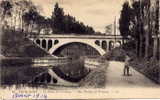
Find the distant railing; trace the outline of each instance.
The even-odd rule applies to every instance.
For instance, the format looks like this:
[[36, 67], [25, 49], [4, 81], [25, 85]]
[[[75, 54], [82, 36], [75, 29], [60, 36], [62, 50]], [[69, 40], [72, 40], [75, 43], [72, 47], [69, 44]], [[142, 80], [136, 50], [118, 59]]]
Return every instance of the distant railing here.
[[94, 68], [96, 68], [100, 66], [104, 63], [103, 59], [98, 58], [100, 57], [96, 58], [88, 58], [86, 56], [84, 61], [85, 67], [93, 69]]
[[63, 57], [56, 58], [46, 57], [45, 57], [41, 57], [43, 58], [39, 58], [33, 59], [33, 64], [34, 62], [33, 66], [37, 67], [35, 66], [56, 66], [60, 65], [67, 64], [70, 62], [70, 59], [66, 57], [61, 58]]

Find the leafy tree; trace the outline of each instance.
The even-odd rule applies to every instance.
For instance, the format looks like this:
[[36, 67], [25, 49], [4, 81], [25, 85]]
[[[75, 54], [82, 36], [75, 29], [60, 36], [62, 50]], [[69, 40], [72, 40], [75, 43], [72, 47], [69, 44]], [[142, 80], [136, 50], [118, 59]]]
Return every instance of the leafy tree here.
[[37, 25], [37, 29], [39, 34], [43, 28], [44, 30], [45, 24], [46, 26], [46, 22], [45, 18], [37, 13], [35, 22]]
[[25, 0], [21, 0], [16, 2], [15, 1], [15, 6], [17, 7], [13, 7], [16, 9], [14, 10], [18, 10], [16, 11], [18, 12], [13, 14], [18, 14], [18, 20], [16, 21], [19, 21], [19, 27], [20, 29], [24, 29], [24, 21], [22, 17], [27, 11], [28, 13], [30, 9], [36, 9], [35, 5], [30, 1]]
[[55, 27], [58, 31], [62, 31], [64, 27], [63, 25], [64, 15], [63, 9], [59, 7], [58, 3], [56, 3], [54, 9], [54, 11], [52, 15], [52, 18], [54, 22], [53, 23], [53, 31], [54, 29]]
[[124, 38], [128, 37], [131, 33], [130, 28], [131, 14], [131, 9], [129, 5], [129, 3], [127, 0], [123, 5], [123, 9], [122, 9], [119, 22], [120, 25], [119, 30], [120, 28], [120, 32], [123, 37]]
[[29, 29], [30, 27], [30, 31], [31, 33], [34, 26], [37, 22], [38, 19], [39, 21], [40, 16], [39, 18], [39, 13], [34, 9], [30, 9], [28, 13], [27, 11], [23, 16], [23, 20], [25, 21], [26, 25], [27, 28], [28, 26], [28, 31], [29, 33]]

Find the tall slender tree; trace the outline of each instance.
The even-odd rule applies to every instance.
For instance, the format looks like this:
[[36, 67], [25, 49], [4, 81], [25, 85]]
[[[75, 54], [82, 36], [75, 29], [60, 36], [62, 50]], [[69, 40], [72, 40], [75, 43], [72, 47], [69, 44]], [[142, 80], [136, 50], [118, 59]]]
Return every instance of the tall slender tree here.
[[63, 25], [64, 15], [63, 9], [59, 7], [58, 3], [56, 3], [54, 9], [54, 11], [52, 15], [53, 25], [53, 31], [55, 28], [59, 31], [62, 31], [64, 27]]
[[121, 13], [119, 23], [120, 25], [119, 30], [120, 28], [120, 32], [123, 37], [124, 38], [125, 38], [130, 35], [130, 29], [129, 26], [130, 28], [131, 15], [130, 17], [131, 13], [131, 9], [129, 5], [129, 3], [127, 0], [123, 5], [123, 7]]
[[150, 40], [151, 36], [150, 29], [151, 31], [150, 26], [150, 21], [151, 23], [150, 16], [150, 0], [146, 0], [142, 2], [144, 2], [144, 12], [143, 10], [144, 14], [144, 22], [143, 20], [144, 24], [145, 38], [145, 57], [148, 58], [149, 56], [149, 50], [150, 42], [151, 38]]

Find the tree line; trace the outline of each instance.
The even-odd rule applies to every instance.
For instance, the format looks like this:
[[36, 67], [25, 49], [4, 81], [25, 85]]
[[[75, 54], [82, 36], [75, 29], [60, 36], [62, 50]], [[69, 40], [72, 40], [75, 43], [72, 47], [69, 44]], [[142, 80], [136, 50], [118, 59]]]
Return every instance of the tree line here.
[[75, 17], [72, 16], [68, 14], [69, 15], [65, 15], [63, 9], [59, 7], [58, 3], [56, 3], [54, 9], [54, 13], [53, 11], [51, 19], [53, 20], [53, 24], [52, 28], [53, 27], [58, 30], [55, 31], [59, 31], [63, 33], [75, 33], [84, 34], [88, 33], [86, 34], [91, 34], [95, 33], [94, 29], [92, 27], [84, 25], [83, 23], [76, 20]]
[[[153, 35], [157, 37], [158, 39], [159, 29], [159, 4], [159, 0], [155, 0], [156, 2], [154, 6], [152, 5], [150, 0], [142, 0], [140, 1], [135, 1], [130, 4], [126, 1], [123, 5], [123, 9], [121, 11], [120, 19], [119, 21], [120, 27], [119, 27], [121, 35], [125, 38], [129, 36], [133, 39], [136, 44], [136, 53], [138, 57], [142, 58], [144, 57], [148, 59], [149, 58], [153, 56], [154, 55], [150, 52], [153, 51]], [[157, 40], [156, 42], [158, 42]]]
[[25, 0], [16, 1], [12, 0], [6, 0], [0, 2], [0, 19], [2, 23], [1, 23], [3, 27], [10, 27], [10, 28], [19, 30], [24, 31], [28, 33], [40, 34], [41, 32], [45, 34], [69, 34], [73, 33], [78, 34], [91, 34], [95, 33], [94, 29], [91, 27], [87, 25], [83, 25], [85, 24], [81, 22], [76, 20], [76, 18], [68, 14], [65, 14], [63, 10], [63, 8], [59, 7], [59, 4], [57, 3], [55, 4], [53, 12], [51, 18], [43, 16], [40, 13], [40, 11], [37, 6], [34, 5], [31, 1]]

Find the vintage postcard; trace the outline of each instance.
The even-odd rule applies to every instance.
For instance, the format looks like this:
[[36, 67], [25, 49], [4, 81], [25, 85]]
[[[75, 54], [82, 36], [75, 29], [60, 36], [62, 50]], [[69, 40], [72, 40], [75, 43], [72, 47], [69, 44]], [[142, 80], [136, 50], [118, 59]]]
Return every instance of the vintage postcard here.
[[160, 19], [160, 0], [0, 0], [0, 85], [0, 99], [70, 99], [114, 99], [123, 98], [127, 99], [132, 98], [160, 98]]

